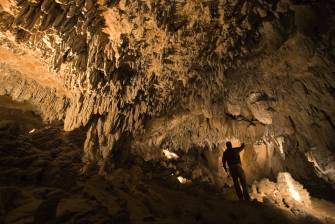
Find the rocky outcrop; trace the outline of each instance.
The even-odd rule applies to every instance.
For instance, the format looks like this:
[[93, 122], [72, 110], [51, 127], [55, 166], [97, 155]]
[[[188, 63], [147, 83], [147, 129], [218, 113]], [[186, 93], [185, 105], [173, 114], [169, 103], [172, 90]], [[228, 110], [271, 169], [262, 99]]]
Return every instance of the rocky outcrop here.
[[279, 173], [277, 179], [277, 183], [272, 182], [267, 179], [264, 179], [257, 183], [253, 185], [252, 191], [252, 195], [258, 200], [262, 201], [266, 201], [268, 203], [278, 204], [281, 207], [287, 207], [293, 210], [298, 210], [302, 208], [306, 209], [311, 208], [311, 201], [309, 193], [306, 191], [300, 183], [295, 181], [290, 175], [289, 173]]
[[[262, 222], [281, 223], [311, 223], [316, 224], [333, 222], [333, 218], [329, 214], [299, 213], [292, 214], [289, 210], [285, 210], [255, 202], [241, 203], [230, 201], [235, 196], [225, 188], [224, 195], [215, 188], [200, 184], [194, 185], [188, 184], [182, 185], [177, 181], [177, 177], [170, 174], [169, 170], [161, 166], [156, 162], [144, 163], [141, 158], [131, 157], [123, 166], [113, 170], [107, 178], [102, 178], [95, 172], [90, 172], [85, 175], [79, 175], [82, 164], [80, 157], [82, 153], [81, 145], [85, 136], [82, 130], [64, 132], [61, 126], [42, 126], [31, 133], [23, 132], [19, 135], [11, 133], [10, 129], [0, 128], [0, 222], [13, 224], [28, 223], [149, 223], [161, 222], [166, 223], [192, 223], [197, 222], [214, 223], [218, 220], [224, 220], [228, 223], [258, 223]], [[27, 124], [13, 118], [13, 122], [23, 127]], [[21, 115], [27, 120], [32, 119], [28, 112]], [[4, 117], [0, 116], [0, 125]], [[327, 207], [333, 209], [334, 205]]]
[[[195, 165], [200, 166], [193, 170], [183, 165], [179, 168], [170, 162], [166, 164], [189, 176], [199, 176], [217, 184], [224, 177], [220, 161], [224, 143], [229, 140], [237, 144], [244, 141], [248, 145], [242, 158], [248, 175], [252, 180], [262, 177], [276, 177], [279, 171], [290, 171], [295, 178], [314, 178], [316, 174], [331, 184], [335, 183], [333, 150], [334, 140], [334, 53], [331, 49], [334, 45], [334, 7], [332, 1], [232, 1], [128, 1], [96, 2], [91, 0], [73, 1], [55, 1], [51, 0], [35, 1], [20, 0], [12, 2], [12, 7], [2, 7], [7, 10], [0, 12], [1, 47], [16, 55], [22, 55], [26, 58], [35, 54], [44, 66], [48, 66], [49, 71], [44, 74], [54, 82], [38, 81], [43, 85], [55, 89], [55, 95], [64, 102], [56, 109], [61, 112], [58, 117], [46, 105], [44, 113], [52, 119], [64, 119], [64, 130], [72, 130], [84, 126], [88, 130], [84, 150], [84, 159], [89, 166], [98, 163], [102, 173], [109, 172], [113, 166], [111, 162], [122, 147], [149, 160], [162, 158], [162, 149], [168, 149], [186, 157], [191, 156]], [[25, 74], [32, 71], [22, 71], [5, 60], [6, 65]], [[192, 149], [197, 149], [200, 156], [192, 155]], [[203, 153], [205, 158], [203, 163], [198, 161]]]
[[46, 87], [42, 86], [34, 80], [30, 80], [15, 70], [8, 69], [7, 67], [0, 64], [0, 85], [1, 89], [0, 91], [0, 95], [6, 95], [17, 101], [22, 102], [26, 101], [36, 106], [36, 109], [46, 123], [47, 122], [60, 121], [64, 119], [65, 115], [66, 108], [68, 107], [69, 101], [65, 96], [60, 96], [56, 94], [56, 90]]

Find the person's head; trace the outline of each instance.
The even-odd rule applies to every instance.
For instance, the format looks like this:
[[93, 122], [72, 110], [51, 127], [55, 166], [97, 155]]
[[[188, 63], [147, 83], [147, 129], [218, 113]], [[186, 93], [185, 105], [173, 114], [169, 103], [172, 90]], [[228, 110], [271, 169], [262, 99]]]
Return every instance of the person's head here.
[[232, 145], [230, 141], [226, 142], [226, 145], [227, 149], [231, 149], [232, 147]]

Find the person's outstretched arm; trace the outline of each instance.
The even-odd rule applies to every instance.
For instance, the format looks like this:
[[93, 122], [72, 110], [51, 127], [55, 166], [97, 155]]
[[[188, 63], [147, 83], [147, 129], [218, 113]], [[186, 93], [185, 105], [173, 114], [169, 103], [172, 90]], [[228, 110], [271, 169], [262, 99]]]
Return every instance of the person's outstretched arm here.
[[238, 151], [240, 152], [244, 149], [245, 145], [243, 142], [239, 148], [238, 146]]

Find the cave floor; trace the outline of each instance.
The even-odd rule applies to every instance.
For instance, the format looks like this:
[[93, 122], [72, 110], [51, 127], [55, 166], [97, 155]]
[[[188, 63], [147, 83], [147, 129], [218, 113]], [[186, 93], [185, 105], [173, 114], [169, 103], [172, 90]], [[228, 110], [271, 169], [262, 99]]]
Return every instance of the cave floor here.
[[27, 132], [18, 134], [16, 129], [11, 129], [8, 123], [6, 128], [0, 129], [0, 223], [13, 223], [17, 224], [32, 223], [81, 223], [86, 224], [97, 223], [282, 223], [334, 223], [334, 219], [325, 217], [329, 212], [333, 212], [334, 204], [320, 200], [314, 200], [319, 212], [318, 217], [302, 213], [295, 213], [285, 209], [280, 209], [272, 205], [268, 205], [256, 202], [240, 202], [236, 201], [233, 190], [228, 188], [219, 191], [208, 186], [197, 184], [181, 184], [165, 170], [154, 164], [145, 163], [131, 164], [122, 168], [115, 169], [107, 179], [100, 176], [95, 171], [81, 176], [80, 171], [83, 165], [81, 160], [82, 142], [84, 136], [83, 131], [63, 132], [61, 127], [43, 126], [31, 133]]

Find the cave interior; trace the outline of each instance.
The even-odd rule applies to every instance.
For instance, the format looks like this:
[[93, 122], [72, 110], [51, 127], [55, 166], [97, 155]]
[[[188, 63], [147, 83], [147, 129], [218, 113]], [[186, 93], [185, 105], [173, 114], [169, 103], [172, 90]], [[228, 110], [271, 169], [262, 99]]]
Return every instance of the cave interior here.
[[[0, 224], [93, 223], [302, 223], [335, 224], [335, 0], [329, 0], [142, 0], [0, 0]], [[222, 158], [229, 141], [233, 147], [245, 146], [240, 155], [251, 201], [239, 201], [235, 193], [233, 179], [223, 168]]]

